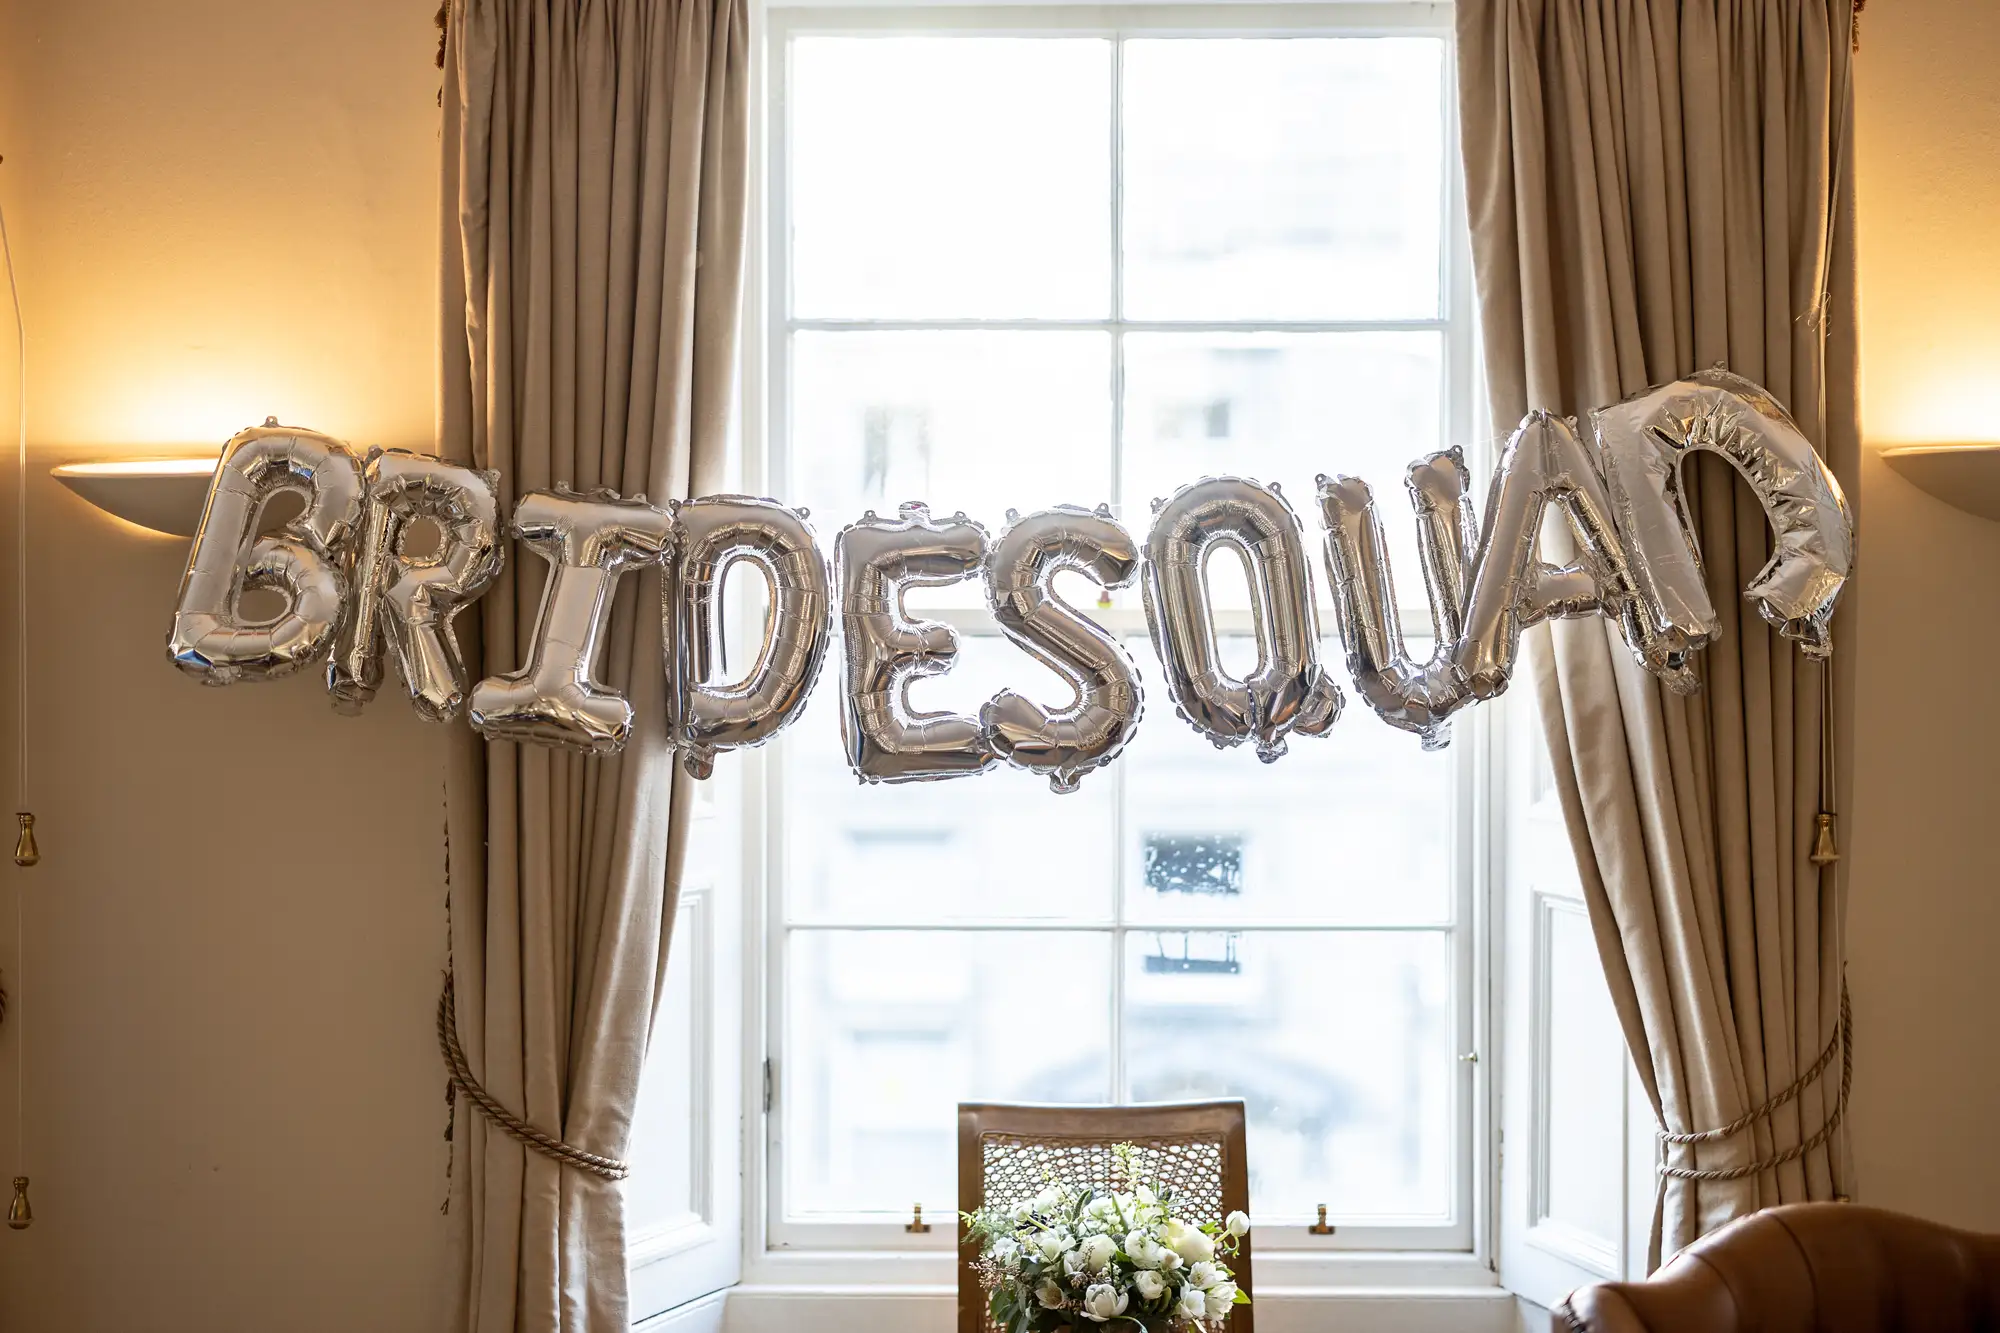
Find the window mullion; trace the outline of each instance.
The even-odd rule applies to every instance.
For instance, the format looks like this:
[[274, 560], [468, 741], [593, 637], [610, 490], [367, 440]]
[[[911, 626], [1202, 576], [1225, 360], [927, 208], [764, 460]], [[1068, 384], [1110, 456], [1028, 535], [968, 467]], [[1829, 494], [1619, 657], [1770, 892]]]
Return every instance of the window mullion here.
[[1112, 36], [1110, 44], [1110, 179], [1111, 301], [1111, 317], [1114, 323], [1122, 322], [1125, 316], [1123, 293], [1123, 70], [1125, 37], [1121, 34]]
[[1126, 814], [1127, 788], [1123, 765], [1111, 765], [1111, 777], [1114, 790], [1111, 815], [1113, 844], [1111, 860], [1112, 928], [1109, 933], [1111, 993], [1110, 1040], [1110, 1100], [1114, 1103], [1124, 1102], [1124, 994], [1125, 922], [1124, 889], [1126, 882]]
[[[1114, 35], [1110, 42], [1109, 136], [1110, 199], [1111, 351], [1111, 503], [1118, 512], [1123, 513], [1123, 475], [1125, 355], [1123, 281], [1123, 35]], [[1109, 769], [1113, 786], [1111, 879], [1112, 927], [1109, 937], [1111, 991], [1109, 1097], [1115, 1103], [1124, 1101], [1125, 884], [1127, 783], [1123, 763]], [[1136, 516], [1126, 515], [1128, 525], [1136, 521]]]

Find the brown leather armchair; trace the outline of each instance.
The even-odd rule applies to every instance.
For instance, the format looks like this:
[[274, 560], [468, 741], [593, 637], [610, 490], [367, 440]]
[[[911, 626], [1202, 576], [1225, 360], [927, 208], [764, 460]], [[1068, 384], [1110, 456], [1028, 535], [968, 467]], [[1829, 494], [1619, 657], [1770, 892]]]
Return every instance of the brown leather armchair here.
[[1819, 1203], [1782, 1206], [1756, 1213], [1699, 1240], [1645, 1282], [1601, 1284], [1572, 1293], [1552, 1314], [1554, 1333], [1848, 1333], [1986, 1333], [2000, 1329], [2000, 1237], [1966, 1232], [1901, 1214], [1849, 1204]]

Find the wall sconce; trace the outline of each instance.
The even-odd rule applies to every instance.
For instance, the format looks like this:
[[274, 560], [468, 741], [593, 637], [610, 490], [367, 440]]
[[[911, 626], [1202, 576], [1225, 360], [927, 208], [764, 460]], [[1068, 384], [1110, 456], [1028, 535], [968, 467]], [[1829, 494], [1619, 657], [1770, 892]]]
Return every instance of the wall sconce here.
[[1883, 460], [1919, 488], [1962, 510], [1992, 520], [2000, 520], [2000, 443], [1898, 446], [1882, 450]]
[[198, 525], [218, 460], [213, 456], [71, 463], [55, 467], [50, 474], [90, 504], [142, 528], [170, 535], [192, 537]]

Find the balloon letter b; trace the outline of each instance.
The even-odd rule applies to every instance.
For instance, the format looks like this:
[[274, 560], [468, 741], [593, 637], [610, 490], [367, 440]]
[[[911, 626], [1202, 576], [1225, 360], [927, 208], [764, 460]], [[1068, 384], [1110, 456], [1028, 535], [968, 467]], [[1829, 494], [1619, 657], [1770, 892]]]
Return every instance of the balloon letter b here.
[[[347, 588], [336, 554], [352, 532], [361, 514], [362, 484], [357, 461], [341, 442], [314, 431], [281, 427], [273, 420], [238, 433], [225, 445], [191, 551], [169, 640], [169, 653], [177, 666], [207, 684], [224, 685], [243, 679], [273, 679], [310, 664], [326, 652], [339, 629]], [[257, 522], [267, 501], [282, 490], [303, 494], [307, 507], [276, 535], [256, 537]], [[269, 621], [246, 622], [239, 607], [244, 592], [257, 589], [277, 589], [285, 599], [285, 610]]]

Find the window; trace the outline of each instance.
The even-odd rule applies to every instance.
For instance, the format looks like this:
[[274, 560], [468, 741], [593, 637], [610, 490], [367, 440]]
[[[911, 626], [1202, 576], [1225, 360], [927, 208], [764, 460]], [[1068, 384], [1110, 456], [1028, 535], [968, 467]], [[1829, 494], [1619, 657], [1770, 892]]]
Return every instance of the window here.
[[[763, 346], [757, 350], [763, 490], [809, 507], [829, 552], [840, 523], [914, 499], [1001, 528], [1008, 510], [1104, 502], [1142, 540], [1154, 500], [1201, 476], [1231, 471], [1281, 483], [1318, 550], [1315, 474], [1358, 472], [1377, 489], [1411, 630], [1429, 622], [1400, 478], [1411, 459], [1470, 437], [1470, 323], [1453, 184], [1447, 16], [1301, 7], [1263, 10], [775, 10], [768, 29]], [[1123, 757], [1065, 797], [1017, 771], [918, 786], [861, 788], [841, 760], [835, 660], [803, 719], [770, 748], [749, 782], [753, 855], [762, 861], [764, 1039], [773, 1074], [762, 1169], [766, 1241], [779, 1248], [950, 1247], [949, 1226], [908, 1234], [911, 1204], [947, 1220], [955, 1207], [955, 1103], [968, 1098], [1095, 1103], [1241, 1095], [1249, 1107], [1253, 1206], [1264, 1247], [1470, 1249], [1474, 1230], [1474, 980], [1482, 953], [1473, 909], [1481, 722], [1465, 720], [1451, 749], [1430, 755], [1349, 697], [1349, 717], [1268, 767], [1247, 748], [1218, 753], [1173, 714], [1134, 587], [1102, 598], [1080, 581], [1068, 593], [1128, 641], [1148, 692], [1145, 722]], [[1062, 701], [1056, 678], [996, 636], [976, 582], [909, 593], [910, 605], [960, 629], [959, 663], [912, 691], [917, 704], [969, 712], [1004, 686]], [[1208, 569], [1227, 661], [1255, 663], [1242, 567], [1220, 557]], [[1325, 660], [1343, 660], [1318, 567]], [[1338, 1229], [1329, 1239], [1304, 1232], [1321, 1203]]]

